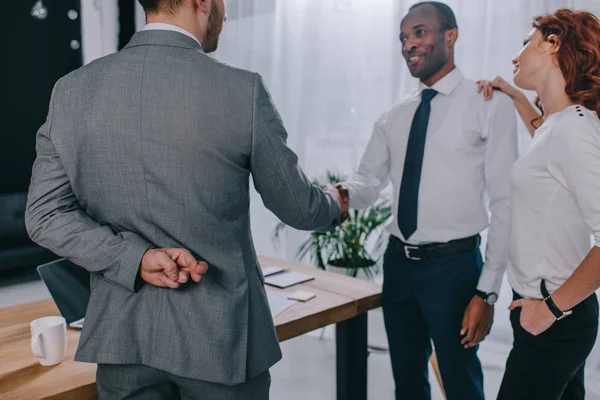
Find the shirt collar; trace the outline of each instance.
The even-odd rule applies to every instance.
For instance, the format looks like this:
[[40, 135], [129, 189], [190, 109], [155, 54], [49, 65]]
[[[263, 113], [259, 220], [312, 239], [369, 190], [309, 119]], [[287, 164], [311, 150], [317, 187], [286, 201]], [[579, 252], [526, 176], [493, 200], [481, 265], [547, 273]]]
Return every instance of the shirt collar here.
[[[431, 88], [442, 94], [446, 96], [450, 96], [456, 87], [459, 85], [463, 78], [461, 71], [456, 67], [434, 84]], [[420, 81], [419, 84], [418, 94], [420, 95], [422, 91], [429, 88], [424, 83]]]
[[178, 32], [191, 38], [196, 42], [202, 47], [202, 45], [196, 37], [186, 30], [175, 25], [164, 23], [151, 23], [146, 25], [142, 30], [144, 31], [153, 30], [164, 30]]

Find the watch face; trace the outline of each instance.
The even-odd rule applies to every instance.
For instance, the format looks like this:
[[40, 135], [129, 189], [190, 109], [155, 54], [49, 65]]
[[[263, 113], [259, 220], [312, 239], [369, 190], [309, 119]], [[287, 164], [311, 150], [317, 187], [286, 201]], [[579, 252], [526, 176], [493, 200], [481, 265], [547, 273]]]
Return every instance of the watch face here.
[[493, 305], [498, 299], [498, 295], [495, 293], [492, 293], [488, 294], [486, 301], [488, 304]]

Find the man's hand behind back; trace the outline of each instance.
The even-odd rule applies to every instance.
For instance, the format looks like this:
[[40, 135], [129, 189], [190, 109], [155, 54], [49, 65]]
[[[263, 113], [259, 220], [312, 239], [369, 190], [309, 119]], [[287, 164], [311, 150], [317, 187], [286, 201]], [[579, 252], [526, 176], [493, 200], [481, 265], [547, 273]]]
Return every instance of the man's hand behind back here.
[[160, 248], [158, 249], [151, 249], [146, 252], [143, 257], [140, 270], [140, 275], [143, 280], [148, 283], [155, 286], [176, 289], [188, 281], [190, 276], [194, 282], [200, 282], [202, 275], [206, 273], [208, 269], [207, 263], [197, 261], [188, 250], [177, 248]]

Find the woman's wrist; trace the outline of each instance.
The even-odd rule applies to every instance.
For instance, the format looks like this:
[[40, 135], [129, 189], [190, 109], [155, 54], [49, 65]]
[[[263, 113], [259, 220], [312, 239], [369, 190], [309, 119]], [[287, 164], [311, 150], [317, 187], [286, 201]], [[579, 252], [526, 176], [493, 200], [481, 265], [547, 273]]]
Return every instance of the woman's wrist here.
[[509, 94], [515, 104], [520, 103], [527, 103], [529, 102], [524, 93], [517, 89], [514, 89], [514, 93]]
[[562, 291], [557, 291], [552, 294], [551, 298], [555, 305], [563, 312], [568, 310], [572, 308], [572, 306], [570, 305], [568, 300], [564, 298]]

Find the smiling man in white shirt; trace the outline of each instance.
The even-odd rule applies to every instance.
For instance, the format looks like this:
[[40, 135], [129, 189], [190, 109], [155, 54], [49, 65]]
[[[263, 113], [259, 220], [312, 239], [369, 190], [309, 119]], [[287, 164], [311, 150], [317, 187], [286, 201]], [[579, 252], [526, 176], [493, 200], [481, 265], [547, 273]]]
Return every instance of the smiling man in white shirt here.
[[[477, 344], [487, 336], [492, 325], [494, 307], [506, 267], [509, 236], [509, 169], [518, 157], [516, 117], [511, 100], [505, 95], [494, 96], [493, 102], [486, 102], [478, 95], [476, 84], [464, 78], [454, 63], [454, 47], [458, 34], [455, 16], [449, 6], [436, 2], [422, 2], [413, 6], [401, 24], [402, 51], [412, 75], [420, 79], [420, 89], [383, 115], [375, 124], [374, 131], [356, 175], [339, 186], [348, 189], [351, 208], [367, 208], [376, 201], [381, 190], [391, 181], [394, 191], [394, 218], [388, 226], [391, 237], [384, 259], [383, 308], [396, 387], [396, 398], [416, 400], [431, 398], [426, 366], [434, 341], [447, 399], [483, 399], [483, 375], [477, 355]], [[488, 241], [484, 264], [479, 249], [481, 232], [489, 226]]]

